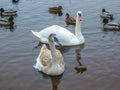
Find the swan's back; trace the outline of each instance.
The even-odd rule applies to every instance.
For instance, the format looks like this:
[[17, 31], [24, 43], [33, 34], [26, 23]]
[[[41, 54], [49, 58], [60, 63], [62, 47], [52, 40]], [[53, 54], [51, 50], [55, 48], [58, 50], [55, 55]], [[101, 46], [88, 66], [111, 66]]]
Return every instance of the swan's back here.
[[36, 63], [33, 67], [39, 70], [40, 71], [42, 71], [42, 68], [45, 67], [51, 66], [52, 62], [51, 61], [52, 59], [50, 50], [49, 50], [45, 44], [42, 45], [44, 46], [42, 46], [39, 54], [36, 60]]
[[[39, 59], [40, 61], [43, 66], [47, 66], [47, 67], [52, 65], [52, 60], [51, 51], [47, 48], [45, 44], [44, 45], [41, 49], [40, 55]], [[57, 58], [59, 64], [64, 64], [64, 60], [61, 52], [57, 49], [56, 48]], [[44, 49], [44, 47], [45, 47], [45, 48]]]
[[56, 36], [59, 40], [62, 45], [67, 45], [65, 46], [69, 45], [73, 45], [77, 43], [79, 44], [79, 41], [77, 37], [72, 33], [68, 30], [60, 26], [56, 25], [53, 25], [44, 29], [39, 32], [40, 34], [41, 36], [42, 34], [42, 39], [40, 40], [45, 40], [40, 42], [48, 43], [48, 41], [44, 39], [48, 38], [48, 36], [52, 33], [56, 34]]
[[52, 62], [51, 51], [47, 48], [48, 47], [44, 44], [41, 49], [40, 54], [40, 55], [39, 59], [42, 66], [42, 67], [46, 67], [51, 66]]
[[[68, 34], [68, 37], [69, 35], [73, 35], [74, 36], [74, 34], [70, 32], [69, 30], [67, 30], [67, 29], [57, 25], [52, 25], [52, 26], [48, 27], [40, 31], [41, 34], [44, 36], [46, 36], [46, 35], [49, 36], [52, 33], [56, 34], [57, 36], [61, 36], [62, 35], [62, 36]], [[62, 35], [62, 34], [64, 34]]]

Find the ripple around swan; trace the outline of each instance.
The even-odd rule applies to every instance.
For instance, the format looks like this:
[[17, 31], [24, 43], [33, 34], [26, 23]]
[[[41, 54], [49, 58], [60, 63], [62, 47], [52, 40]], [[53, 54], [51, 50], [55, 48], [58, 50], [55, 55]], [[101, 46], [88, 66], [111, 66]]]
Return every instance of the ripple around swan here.
[[[0, 90], [89, 90], [119, 90], [120, 86], [119, 87], [120, 79], [120, 65], [119, 61], [120, 57], [119, 52], [120, 54], [120, 32], [105, 32], [102, 30], [101, 19], [99, 15], [101, 13], [101, 9], [104, 8], [108, 11], [113, 12], [115, 19], [115, 21], [119, 23], [120, 15], [119, 9], [120, 5], [119, 6], [120, 0], [109, 0], [109, 3], [105, 0], [61, 0], [47, 0], [19, 0], [18, 4], [14, 4], [9, 0], [0, 0], [0, 8], [3, 7], [7, 9], [11, 8], [17, 10], [18, 15], [15, 19], [15, 28], [12, 32], [9, 28], [4, 27], [0, 27]], [[69, 47], [59, 48], [63, 54], [65, 60], [66, 66], [64, 74], [60, 77], [52, 77], [42, 74], [44, 73], [39, 72], [33, 68], [33, 66], [38, 55], [41, 47], [35, 48], [38, 45], [39, 41], [31, 32], [31, 30], [39, 31], [46, 27], [51, 26], [49, 25], [57, 24], [68, 29], [74, 33], [74, 26], [70, 26], [66, 27], [65, 18], [65, 14], [68, 13], [75, 18], [77, 10], [81, 10], [83, 12], [82, 31], [85, 38], [85, 43], [83, 47]], [[62, 4], [63, 8], [63, 15], [61, 16], [55, 15], [48, 12], [49, 7], [57, 6]]]

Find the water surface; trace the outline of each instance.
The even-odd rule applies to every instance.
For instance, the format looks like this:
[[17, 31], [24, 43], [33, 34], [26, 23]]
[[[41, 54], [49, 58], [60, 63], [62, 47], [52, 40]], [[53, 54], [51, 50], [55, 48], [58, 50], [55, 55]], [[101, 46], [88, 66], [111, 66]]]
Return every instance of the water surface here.
[[[0, 7], [3, 7], [7, 9], [10, 8], [17, 10], [18, 15], [15, 19], [15, 26], [14, 30], [10, 30], [9, 28], [5, 27], [0, 27], [0, 90], [119, 90], [120, 86], [120, 54], [120, 32], [105, 32], [102, 30], [101, 21], [99, 14], [100, 14], [102, 7], [109, 11], [113, 13], [115, 18], [115, 21], [120, 23], [120, 14], [119, 10], [120, 6], [120, 1], [118, 0], [80, 0], [20, 0], [18, 4], [13, 4], [11, 1], [13, 0], [0, 0]], [[82, 31], [85, 38], [85, 42], [84, 46], [76, 47], [67, 47], [60, 49], [63, 54], [66, 65], [65, 71], [63, 75], [59, 77], [50, 77], [39, 72], [33, 68], [33, 66], [38, 55], [41, 47], [35, 49], [34, 47], [38, 45], [39, 39], [34, 36], [31, 32], [31, 30], [39, 31], [48, 26], [55, 24], [59, 25], [68, 29], [74, 33], [74, 26], [65, 27], [66, 25], [64, 20], [65, 18], [65, 14], [68, 13], [75, 18], [77, 10], [81, 10], [83, 12]], [[57, 6], [62, 4], [63, 8], [63, 15], [61, 16], [51, 14], [47, 11], [49, 7]], [[80, 62], [85, 68], [86, 66], [86, 70], [81, 70]]]

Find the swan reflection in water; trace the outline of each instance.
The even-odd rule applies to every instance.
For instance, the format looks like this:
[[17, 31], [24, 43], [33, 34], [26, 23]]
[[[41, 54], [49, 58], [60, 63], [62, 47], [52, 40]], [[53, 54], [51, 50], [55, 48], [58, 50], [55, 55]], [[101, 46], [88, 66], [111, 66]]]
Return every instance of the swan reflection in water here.
[[74, 69], [76, 70], [76, 73], [81, 73], [81, 74], [87, 70], [87, 66], [86, 68], [83, 64], [82, 66], [81, 60], [80, 49], [76, 49], [76, 59], [78, 63], [78, 67], [77, 65]]
[[62, 79], [63, 74], [58, 76], [50, 76], [46, 74], [43, 73], [43, 72], [39, 72], [42, 74], [43, 78], [48, 79], [52, 80], [51, 81], [52, 86], [52, 90], [58, 90], [58, 87], [60, 83], [61, 77]]

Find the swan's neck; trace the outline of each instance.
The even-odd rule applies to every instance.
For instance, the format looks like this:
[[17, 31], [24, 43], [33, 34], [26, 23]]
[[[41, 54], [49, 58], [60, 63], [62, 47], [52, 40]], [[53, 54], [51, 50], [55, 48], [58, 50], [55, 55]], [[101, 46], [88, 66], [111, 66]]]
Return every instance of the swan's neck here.
[[80, 19], [79, 21], [77, 17], [76, 20], [75, 33], [76, 37], [79, 39], [81, 35], [81, 22]]
[[50, 41], [49, 43], [51, 52], [52, 58], [52, 62], [54, 66], [57, 62], [57, 55], [55, 45], [55, 43]]

